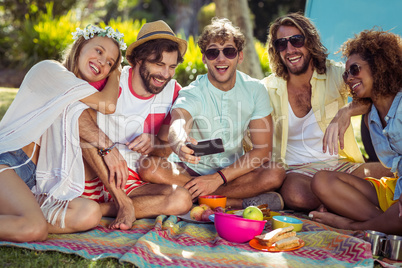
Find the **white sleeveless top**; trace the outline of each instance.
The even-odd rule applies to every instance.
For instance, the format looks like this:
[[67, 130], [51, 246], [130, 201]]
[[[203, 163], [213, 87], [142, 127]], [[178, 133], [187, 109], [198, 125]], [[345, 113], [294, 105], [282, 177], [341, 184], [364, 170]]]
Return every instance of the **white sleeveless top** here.
[[288, 102], [289, 116], [289, 126], [288, 141], [285, 160], [286, 160], [286, 164], [291, 165], [328, 160], [331, 159], [337, 159], [339, 155], [330, 155], [328, 152], [324, 154], [322, 150], [323, 146], [323, 138], [324, 134], [321, 130], [311, 109], [308, 114], [302, 118], [298, 118], [294, 113], [289, 103]]

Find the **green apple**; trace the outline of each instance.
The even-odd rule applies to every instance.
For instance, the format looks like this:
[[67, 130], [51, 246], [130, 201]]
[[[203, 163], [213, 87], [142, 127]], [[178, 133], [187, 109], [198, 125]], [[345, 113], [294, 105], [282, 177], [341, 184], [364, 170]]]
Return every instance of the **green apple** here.
[[261, 210], [258, 207], [254, 206], [250, 206], [245, 209], [244, 208], [243, 214], [243, 218], [255, 220], [263, 220], [263, 214]]

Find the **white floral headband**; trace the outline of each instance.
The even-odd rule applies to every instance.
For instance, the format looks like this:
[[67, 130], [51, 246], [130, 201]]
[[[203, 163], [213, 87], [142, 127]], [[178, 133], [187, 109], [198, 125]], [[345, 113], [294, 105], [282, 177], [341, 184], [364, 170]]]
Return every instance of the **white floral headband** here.
[[116, 31], [112, 28], [109, 26], [105, 27], [105, 29], [89, 24], [85, 29], [81, 30], [80, 28], [76, 28], [76, 32], [72, 32], [73, 38], [73, 40], [77, 40], [80, 36], [82, 36], [87, 40], [96, 36], [107, 37], [112, 38], [117, 41], [121, 50], [126, 50], [127, 46], [123, 39], [124, 35], [117, 30]]

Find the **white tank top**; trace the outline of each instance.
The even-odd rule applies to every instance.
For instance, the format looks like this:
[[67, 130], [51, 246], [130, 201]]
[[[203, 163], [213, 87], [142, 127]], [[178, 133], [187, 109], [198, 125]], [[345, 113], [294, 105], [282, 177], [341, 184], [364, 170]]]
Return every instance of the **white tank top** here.
[[294, 113], [289, 103], [288, 105], [289, 113], [289, 125], [287, 149], [285, 159], [287, 164], [290, 165], [306, 163], [312, 162], [323, 161], [331, 159], [337, 159], [339, 155], [330, 155], [328, 152], [324, 154], [322, 151], [324, 134], [321, 130], [311, 109], [308, 114], [302, 118], [298, 118]]

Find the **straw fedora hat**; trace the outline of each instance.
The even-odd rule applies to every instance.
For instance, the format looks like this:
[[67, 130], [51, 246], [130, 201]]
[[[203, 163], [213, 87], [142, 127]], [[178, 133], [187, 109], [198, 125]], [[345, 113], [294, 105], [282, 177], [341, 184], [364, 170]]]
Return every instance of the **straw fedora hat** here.
[[142, 44], [150, 40], [157, 39], [168, 39], [178, 43], [180, 52], [183, 57], [187, 49], [187, 43], [185, 40], [178, 38], [169, 26], [162, 20], [157, 21], [144, 24], [140, 30], [137, 37], [137, 41], [136, 41], [129, 46], [126, 52], [126, 58], [131, 55], [132, 51], [137, 47]]

